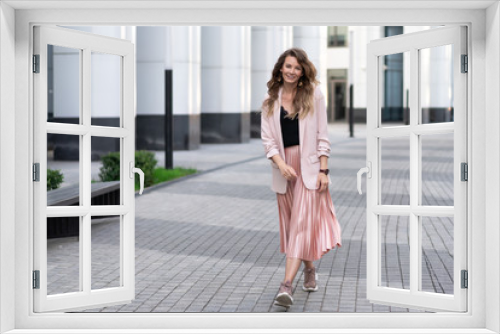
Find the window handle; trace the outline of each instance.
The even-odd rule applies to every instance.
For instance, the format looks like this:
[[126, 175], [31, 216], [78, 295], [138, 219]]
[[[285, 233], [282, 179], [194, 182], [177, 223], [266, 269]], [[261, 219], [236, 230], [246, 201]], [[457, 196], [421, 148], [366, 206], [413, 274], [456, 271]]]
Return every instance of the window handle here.
[[135, 168], [134, 166], [134, 162], [131, 161], [129, 164], [130, 176], [131, 179], [134, 179], [134, 173], [135, 173], [139, 174], [140, 180], [140, 187], [139, 194], [143, 195], [142, 194], [144, 189], [144, 172], [139, 168]]
[[371, 163], [369, 160], [367, 163], [367, 167], [364, 167], [360, 169], [357, 173], [357, 188], [360, 195], [362, 194], [361, 185], [362, 182], [361, 179], [362, 174], [367, 173], [367, 177], [370, 178], [371, 178]]

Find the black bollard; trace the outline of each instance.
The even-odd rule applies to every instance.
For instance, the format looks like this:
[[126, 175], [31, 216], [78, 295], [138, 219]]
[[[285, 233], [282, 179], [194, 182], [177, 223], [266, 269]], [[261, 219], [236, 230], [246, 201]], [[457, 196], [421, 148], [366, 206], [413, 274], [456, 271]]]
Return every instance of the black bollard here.
[[165, 125], [164, 132], [165, 154], [165, 169], [173, 169], [173, 75], [172, 70], [165, 70]]

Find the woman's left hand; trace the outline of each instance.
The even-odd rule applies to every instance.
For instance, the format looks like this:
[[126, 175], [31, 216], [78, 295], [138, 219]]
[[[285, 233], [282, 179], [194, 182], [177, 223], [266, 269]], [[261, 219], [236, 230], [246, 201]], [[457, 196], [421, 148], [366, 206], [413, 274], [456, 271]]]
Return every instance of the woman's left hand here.
[[320, 172], [318, 176], [316, 187], [320, 193], [328, 189], [329, 181], [327, 175], [323, 174], [325, 173]]

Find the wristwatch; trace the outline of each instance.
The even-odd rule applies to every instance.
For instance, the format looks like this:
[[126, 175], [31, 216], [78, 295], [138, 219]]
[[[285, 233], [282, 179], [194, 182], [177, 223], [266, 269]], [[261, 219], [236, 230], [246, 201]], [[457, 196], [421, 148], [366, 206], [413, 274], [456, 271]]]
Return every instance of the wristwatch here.
[[326, 175], [330, 174], [329, 173], [329, 169], [320, 169], [319, 171], [320, 173], [324, 173]]

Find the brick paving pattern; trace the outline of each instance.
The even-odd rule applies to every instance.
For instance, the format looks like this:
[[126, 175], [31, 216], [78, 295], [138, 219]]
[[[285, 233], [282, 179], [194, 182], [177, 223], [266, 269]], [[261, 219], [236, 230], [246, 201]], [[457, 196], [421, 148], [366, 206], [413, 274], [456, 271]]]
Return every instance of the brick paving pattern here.
[[[356, 172], [365, 165], [366, 143], [361, 126], [356, 138], [350, 139], [344, 131], [345, 124], [330, 126], [332, 153], [329, 160], [332, 182], [330, 190], [342, 230], [342, 247], [331, 251], [315, 263], [319, 274], [319, 291], [311, 293], [301, 291], [303, 278], [300, 270], [294, 283], [294, 304], [289, 310], [272, 304], [284, 274], [285, 256], [279, 252], [278, 214], [275, 195], [270, 189], [270, 164], [265, 158], [260, 140], [252, 140], [247, 144], [225, 145], [205, 145], [198, 151], [175, 152], [175, 161], [186, 166], [208, 171], [152, 190], [136, 198], [136, 299], [129, 304], [92, 309], [85, 312], [408, 312], [422, 312], [417, 310], [373, 304], [366, 299], [366, 197], [356, 192]], [[453, 220], [440, 217], [425, 219], [423, 234], [423, 290], [444, 293], [453, 293]], [[452, 205], [452, 143], [448, 138], [432, 138], [422, 152], [424, 200], [431, 204]], [[408, 223], [404, 216], [383, 218], [384, 233], [382, 251], [383, 285], [409, 288], [409, 268]], [[92, 243], [100, 249], [92, 252], [92, 286], [98, 288], [114, 286], [119, 282], [119, 270], [116, 259], [119, 230], [118, 219], [109, 218], [92, 226]], [[383, 143], [382, 160], [383, 204], [408, 204], [409, 171], [408, 143], [400, 140]], [[50, 294], [78, 290], [78, 242], [76, 238], [49, 239], [49, 256]]]

